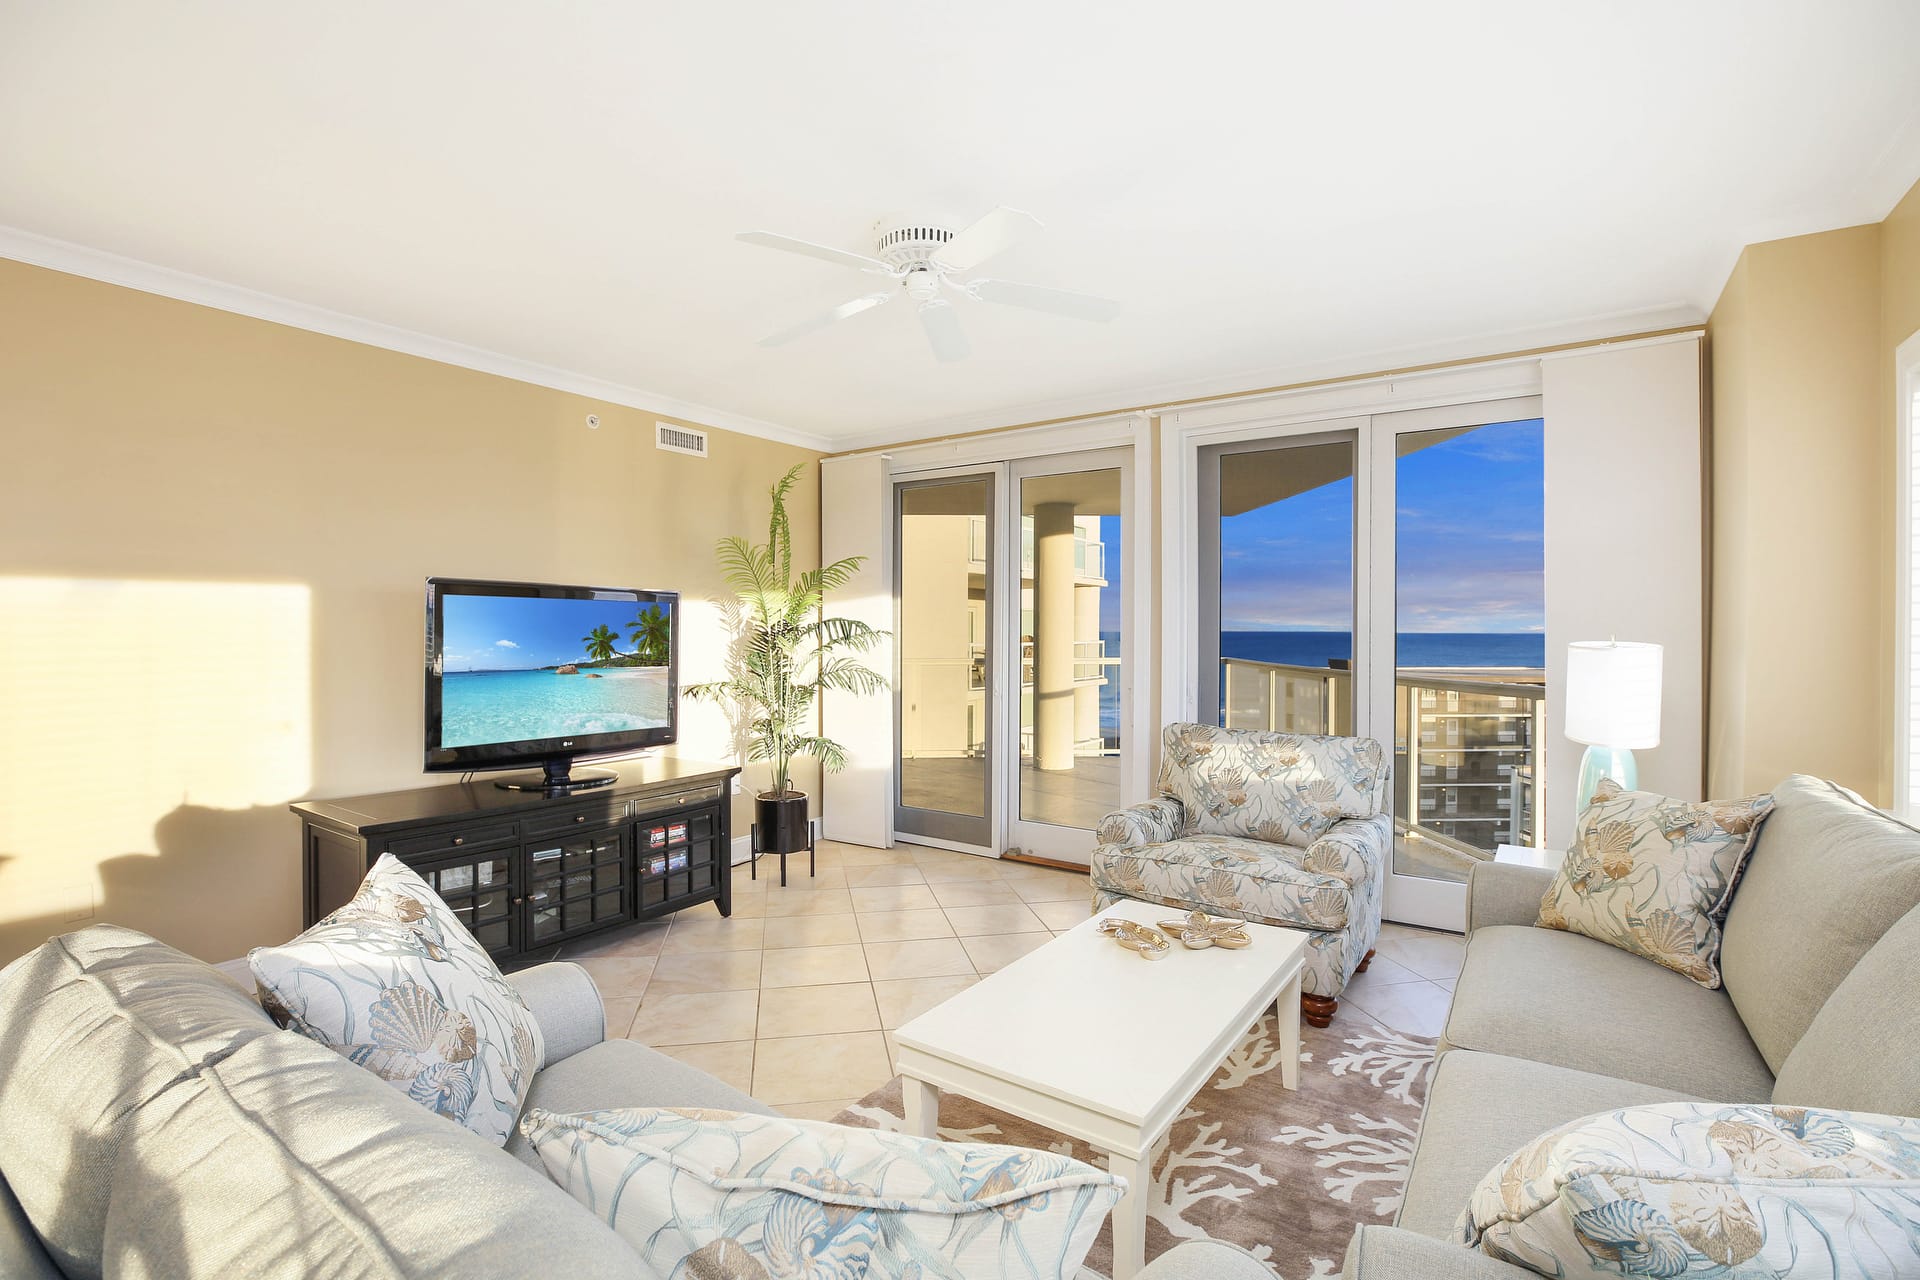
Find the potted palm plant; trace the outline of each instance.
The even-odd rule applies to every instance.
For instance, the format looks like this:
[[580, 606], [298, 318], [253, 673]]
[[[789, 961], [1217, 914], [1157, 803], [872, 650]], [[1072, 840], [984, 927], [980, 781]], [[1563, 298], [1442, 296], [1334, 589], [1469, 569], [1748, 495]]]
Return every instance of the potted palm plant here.
[[760, 545], [738, 536], [723, 538], [716, 547], [723, 578], [736, 597], [732, 614], [737, 628], [726, 679], [689, 686], [692, 698], [731, 704], [746, 735], [746, 760], [770, 763], [772, 786], [755, 797], [759, 852], [789, 853], [807, 847], [807, 795], [792, 786], [791, 766], [795, 756], [812, 756], [829, 772], [845, 766], [845, 748], [813, 730], [819, 696], [828, 689], [866, 695], [886, 688], [886, 680], [860, 659], [887, 635], [861, 621], [823, 616], [825, 594], [849, 583], [865, 558], [851, 557], [794, 575], [790, 526], [785, 503], [803, 468], [797, 464], [772, 486], [768, 541]]

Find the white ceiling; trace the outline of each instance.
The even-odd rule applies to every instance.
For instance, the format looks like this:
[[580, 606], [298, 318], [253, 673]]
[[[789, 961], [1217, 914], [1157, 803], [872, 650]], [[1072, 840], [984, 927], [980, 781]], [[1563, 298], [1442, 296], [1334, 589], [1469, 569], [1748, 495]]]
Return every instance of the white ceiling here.
[[[1920, 4], [1912, 0], [1638, 0], [1600, 5], [1379, 0], [1369, 4], [986, 0], [957, 6], [854, 0], [724, 3], [333, 0], [326, 4], [0, 0], [0, 227], [0, 251], [347, 332], [354, 317], [407, 332], [368, 335], [468, 362], [586, 386], [726, 425], [754, 419], [835, 446], [1010, 422], [1702, 319], [1743, 243], [1879, 218], [1920, 172]], [[755, 346], [767, 332], [870, 289], [871, 276], [734, 242], [736, 230], [768, 229], [866, 252], [874, 219], [890, 212], [961, 224], [1002, 202], [1036, 213], [1047, 229], [991, 267], [995, 276], [1103, 293], [1127, 304], [1110, 326], [963, 303], [975, 355], [958, 365], [935, 362], [908, 305], [881, 308], [778, 350]], [[166, 280], [35, 236], [204, 278]], [[275, 298], [344, 315], [315, 319]]]

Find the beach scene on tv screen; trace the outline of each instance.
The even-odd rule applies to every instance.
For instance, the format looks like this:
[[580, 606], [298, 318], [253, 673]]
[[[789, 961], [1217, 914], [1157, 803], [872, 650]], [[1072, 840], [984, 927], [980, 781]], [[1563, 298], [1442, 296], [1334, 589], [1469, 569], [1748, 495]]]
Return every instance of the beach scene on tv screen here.
[[441, 642], [441, 747], [448, 748], [660, 728], [670, 724], [668, 665], [673, 628], [670, 603], [448, 595], [443, 598]]

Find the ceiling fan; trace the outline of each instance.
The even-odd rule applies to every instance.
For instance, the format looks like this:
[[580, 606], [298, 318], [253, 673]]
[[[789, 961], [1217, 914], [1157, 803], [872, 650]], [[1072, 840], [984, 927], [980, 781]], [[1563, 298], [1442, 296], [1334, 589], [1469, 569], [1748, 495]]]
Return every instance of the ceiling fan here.
[[978, 301], [1003, 304], [1095, 322], [1110, 322], [1121, 309], [1117, 301], [1065, 290], [989, 278], [957, 279], [1015, 244], [1024, 234], [1043, 225], [1029, 213], [1000, 206], [960, 231], [928, 223], [877, 223], [874, 253], [868, 256], [765, 231], [747, 231], [736, 236], [739, 241], [819, 258], [888, 279], [889, 285], [843, 303], [762, 339], [759, 346], [778, 347], [836, 322], [880, 306], [903, 294], [916, 304], [920, 321], [937, 359], [950, 362], [964, 359], [971, 350], [956, 309], [942, 291], [949, 291]]

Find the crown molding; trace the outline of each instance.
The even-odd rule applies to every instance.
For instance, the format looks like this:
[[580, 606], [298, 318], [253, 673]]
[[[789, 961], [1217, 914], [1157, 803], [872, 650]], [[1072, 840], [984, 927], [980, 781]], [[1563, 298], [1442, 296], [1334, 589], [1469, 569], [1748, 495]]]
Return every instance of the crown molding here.
[[839, 438], [832, 447], [838, 455], [897, 445], [933, 441], [944, 437], [1051, 424], [1068, 420], [1174, 408], [1182, 404], [1262, 396], [1319, 383], [1377, 378], [1386, 374], [1505, 359], [1551, 349], [1609, 343], [1662, 330], [1696, 327], [1705, 322], [1705, 312], [1691, 303], [1673, 302], [1651, 308], [1608, 314], [1527, 329], [1494, 332], [1438, 343], [1381, 349], [1322, 363], [1263, 368], [1230, 375], [1137, 387], [911, 423]]
[[140, 291], [572, 394], [709, 427], [823, 452], [837, 447], [828, 438], [759, 419], [343, 313], [0, 224], [0, 257]]

